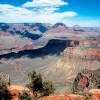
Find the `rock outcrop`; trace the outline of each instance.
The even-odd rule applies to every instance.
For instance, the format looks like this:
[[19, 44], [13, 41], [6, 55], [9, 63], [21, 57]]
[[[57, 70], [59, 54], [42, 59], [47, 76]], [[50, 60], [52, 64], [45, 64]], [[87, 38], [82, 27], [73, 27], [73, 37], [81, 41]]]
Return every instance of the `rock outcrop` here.
[[100, 89], [100, 69], [98, 70], [93, 70], [95, 71], [91, 70], [85, 69], [81, 72], [79, 73], [78, 74], [74, 81], [73, 86], [73, 90], [75, 94], [75, 92], [78, 93], [83, 92], [86, 88], [89, 89], [97, 88]]
[[[85, 99], [94, 100], [99, 100], [100, 98], [100, 90], [98, 89], [92, 89], [88, 91], [87, 92], [85, 95], [86, 96], [81, 95], [71, 94], [57, 95], [54, 95], [42, 98], [36, 99], [38, 100], [42, 100], [40, 99], [45, 100], [78, 100], [76, 99], [81, 100], [87, 100]], [[27, 91], [30, 93], [31, 97], [35, 98], [33, 97], [35, 96], [31, 93], [33, 92], [29, 92], [31, 91], [27, 88], [23, 86], [17, 85], [12, 85], [8, 87], [7, 88], [10, 93], [11, 93], [12, 97], [12, 99], [10, 100], [20, 100], [17, 96], [18, 94], [26, 90]]]
[[92, 94], [93, 98], [91, 99], [96, 100], [100, 100], [100, 89], [92, 89], [88, 91], [88, 92]]
[[96, 47], [94, 48], [100, 47], [98, 42], [94, 41], [80, 41], [79, 46], [82, 47]]
[[[44, 100], [100, 100], [100, 90], [98, 89], [92, 89], [88, 91], [87, 92], [85, 95], [86, 96], [80, 95], [71, 94], [59, 95], [49, 96], [41, 99]], [[41, 100], [40, 98], [39, 100]]]
[[66, 60], [64, 61], [71, 60], [98, 60], [99, 62], [100, 58], [100, 50], [99, 49], [91, 48], [77, 47], [68, 47], [65, 51], [63, 57], [62, 61], [63, 60]]
[[0, 81], [4, 83], [5, 85], [9, 85], [10, 83], [10, 79], [9, 75], [3, 72], [0, 72]]

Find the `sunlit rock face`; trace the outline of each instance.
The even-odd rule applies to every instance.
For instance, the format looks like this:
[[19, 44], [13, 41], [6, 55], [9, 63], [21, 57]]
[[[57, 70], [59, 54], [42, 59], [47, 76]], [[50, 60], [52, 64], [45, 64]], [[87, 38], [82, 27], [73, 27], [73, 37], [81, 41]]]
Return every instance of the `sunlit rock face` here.
[[[55, 82], [60, 82], [73, 83], [73, 82], [76, 77], [78, 73], [85, 69], [98, 70], [100, 67], [100, 53], [99, 49], [90, 48], [78, 47], [70, 47], [66, 48], [62, 54], [62, 55], [58, 61], [54, 64], [43, 71], [45, 76], [48, 76], [46, 77], [54, 81]], [[82, 77], [80, 82], [83, 84], [84, 82], [85, 86], [83, 85], [84, 86], [79, 89], [82, 90], [86, 87], [86, 86], [88, 83], [88, 77], [80, 74], [80, 77]]]
[[[70, 94], [67, 94], [63, 95], [58, 95], [50, 96], [42, 98], [42, 99], [43, 100], [59, 100], [63, 99], [66, 100], [74, 100], [78, 98], [80, 100], [85, 100], [85, 97], [80, 95]], [[39, 99], [40, 100], [41, 100], [41, 98]]]
[[72, 60], [70, 59], [77, 60], [77, 59], [80, 60], [94, 60], [92, 61], [96, 60], [100, 60], [100, 50], [99, 49], [91, 48], [77, 47], [69, 47], [65, 50], [63, 60], [65, 58], [67, 60]]
[[[63, 95], [58, 95], [50, 96], [42, 98], [42, 99], [43, 100], [62, 100], [60, 99], [69, 100], [78, 100], [76, 99], [82, 100], [86, 100], [88, 96], [77, 95], [73, 94], [67, 94]], [[85, 95], [91, 94], [92, 95], [91, 100], [99, 100], [100, 98], [100, 89], [92, 89], [86, 92], [88, 93]], [[40, 100], [41, 100], [41, 98], [39, 99]], [[89, 99], [90, 99], [90, 98], [89, 97]]]
[[95, 88], [100, 89], [100, 83], [99, 85], [100, 81], [99, 77], [100, 75], [100, 69], [96, 70], [93, 70], [85, 69], [83, 70], [77, 74], [77, 75], [74, 81], [73, 86], [74, 87], [73, 90], [74, 94], [76, 91], [76, 93], [83, 92], [87, 87], [87, 89], [91, 89]]
[[93, 96], [93, 100], [99, 100], [100, 98], [100, 89], [91, 89], [90, 91], [89, 89], [89, 94], [90, 92]]
[[7, 88], [10, 93], [12, 97], [11, 100], [21, 100], [18, 98], [18, 94], [23, 92], [24, 91], [28, 91], [33, 98], [33, 96], [32, 92], [30, 92], [30, 91], [27, 87], [19, 85], [9, 85], [11, 86], [7, 86]]

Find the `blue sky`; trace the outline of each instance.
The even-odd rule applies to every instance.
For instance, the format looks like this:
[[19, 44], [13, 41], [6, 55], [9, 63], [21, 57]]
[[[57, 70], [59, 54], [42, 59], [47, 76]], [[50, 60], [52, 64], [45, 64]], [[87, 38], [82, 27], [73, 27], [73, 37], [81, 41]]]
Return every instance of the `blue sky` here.
[[81, 26], [91, 26], [100, 27], [100, 6], [100, 0], [0, 0], [0, 22], [17, 23], [29, 22], [32, 23], [36, 22], [49, 23], [53, 23], [53, 24], [57, 22], [62, 22], [68, 25], [69, 26], [73, 26], [75, 24], [79, 24]]

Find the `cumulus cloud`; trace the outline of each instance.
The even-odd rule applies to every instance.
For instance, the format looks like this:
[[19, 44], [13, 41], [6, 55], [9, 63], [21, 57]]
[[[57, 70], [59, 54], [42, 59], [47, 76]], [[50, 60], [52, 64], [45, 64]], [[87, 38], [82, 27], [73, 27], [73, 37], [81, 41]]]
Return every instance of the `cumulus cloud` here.
[[30, 16], [35, 14], [36, 13], [29, 10], [23, 8], [17, 7], [11, 5], [5, 4], [0, 4], [0, 12], [2, 12], [2, 14], [0, 14], [0, 22], [21, 22], [27, 20], [25, 19], [27, 15]]
[[82, 26], [100, 26], [100, 21], [99, 19], [95, 19], [89, 18], [88, 19], [80, 18], [81, 17], [76, 15], [78, 15], [77, 13], [73, 11], [69, 11], [59, 12], [60, 11], [60, 7], [65, 5], [69, 5], [67, 4], [69, 3], [62, 0], [34, 0], [31, 2], [27, 2], [22, 5], [23, 6], [18, 7], [8, 4], [0, 4], [0, 22], [17, 23], [22, 23], [27, 22], [28, 24], [28, 22], [32, 23], [36, 22], [49, 23], [53, 23], [53, 24], [57, 22], [63, 22], [71, 26], [75, 24], [78, 24]]
[[[72, 11], [60, 12], [54, 12], [56, 11], [60, 8], [50, 7], [41, 7], [40, 9], [36, 10], [36, 8], [34, 8], [30, 10], [26, 8], [20, 7], [16, 7], [11, 5], [5, 4], [0, 4], [0, 13], [1, 11], [0, 16], [0, 22], [6, 22], [15, 23], [30, 22], [37, 22], [50, 23], [54, 23], [59, 22], [64, 20], [62, 19], [67, 19], [73, 17], [77, 15], [77, 13]], [[57, 0], [60, 1], [62, 0]]]
[[50, 15], [46, 14], [44, 14], [38, 15], [34, 17], [36, 22], [41, 22], [54, 23], [63, 21], [63, 19], [68, 19], [68, 18], [78, 15], [74, 12], [65, 12], [61, 13], [51, 13]]
[[61, 6], [68, 5], [68, 2], [66, 2], [62, 0], [34, 0], [31, 2], [28, 1], [21, 6], [21, 7], [26, 8], [34, 8], [32, 9], [38, 12], [51, 13], [52, 13], [59, 10]]
[[47, 6], [52, 7], [53, 7], [56, 6], [54, 7], [66, 5], [69, 3], [67, 2], [65, 2], [62, 0], [34, 0], [31, 2], [27, 2], [21, 6], [26, 7], [49, 7]]
[[0, 22], [20, 23], [25, 22], [35, 22], [50, 23], [54, 23], [63, 21], [64, 19], [68, 19], [77, 15], [77, 13], [72, 11], [59, 12], [61, 6], [68, 5], [68, 2], [66, 2], [62, 0], [34, 0], [31, 2], [27, 2], [22, 5], [23, 6], [17, 7], [12, 5], [6, 4], [0, 4]]

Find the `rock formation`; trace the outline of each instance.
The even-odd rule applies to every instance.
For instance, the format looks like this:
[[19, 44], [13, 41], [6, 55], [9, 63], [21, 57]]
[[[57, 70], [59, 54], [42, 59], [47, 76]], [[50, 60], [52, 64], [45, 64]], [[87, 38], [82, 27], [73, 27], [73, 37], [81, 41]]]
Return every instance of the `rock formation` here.
[[[18, 24], [4, 23], [0, 23], [0, 54], [6, 54], [12, 52], [16, 52], [20, 51], [24, 49], [32, 49], [34, 47], [35, 49], [38, 44], [37, 43], [42, 42], [45, 38], [48, 42], [51, 39], [55, 39], [57, 38], [64, 39], [64, 38], [68, 40], [69, 39], [70, 41], [72, 36], [76, 36], [77, 38], [81, 38], [85, 37], [87, 38], [83, 41], [82, 39], [80, 42], [80, 46], [84, 46], [85, 47], [89, 46], [94, 47], [100, 47], [100, 36], [97, 35], [100, 33], [100, 29], [98, 28], [82, 27], [69, 27], [62, 23], [57, 23], [54, 25], [53, 25], [46, 23], [26, 23]], [[42, 45], [45, 46], [46, 42]], [[94, 42], [93, 38], [94, 40], [99, 42]], [[32, 45], [30, 45], [30, 40], [31, 42]], [[80, 28], [76, 30], [75, 30], [76, 28]], [[90, 35], [90, 31], [91, 33], [91, 38]], [[79, 30], [83, 30], [82, 32]], [[14, 45], [15, 43], [16, 45], [16, 46]], [[94, 35], [95, 33], [95, 37]], [[43, 43], [39, 43], [41, 44]], [[8, 45], [8, 49], [7, 47]], [[52, 33], [54, 34], [51, 34]], [[93, 34], [93, 37], [92, 36]], [[86, 40], [88, 41], [85, 41]]]
[[89, 89], [94, 89], [95, 88], [100, 89], [100, 69], [96, 70], [91, 70], [85, 69], [83, 70], [77, 74], [77, 75], [74, 81], [73, 86], [73, 92], [76, 93], [74, 92], [78, 93], [83, 92], [86, 88]]
[[11, 84], [10, 83], [10, 79], [9, 75], [3, 72], [0, 72], [0, 81], [7, 85]]
[[[84, 76], [83, 74], [79, 73], [80, 72], [84, 69], [98, 70], [100, 67], [100, 50], [98, 49], [93, 48], [75, 47], [67, 47], [69, 48], [65, 49], [64, 53], [63, 53], [61, 58], [54, 64], [47, 68], [43, 71], [44, 77], [45, 75], [47, 79], [48, 78], [52, 80], [55, 84], [61, 84], [61, 83], [72, 84], [78, 73], [78, 77], [82, 79], [81, 80], [79, 86], [83, 84], [83, 85], [81, 88], [78, 89], [81, 91], [87, 86], [88, 86], [88, 76]], [[61, 85], [57, 86], [59, 87]], [[85, 85], [84, 87], [84, 83]], [[91, 52], [92, 51], [94, 52]]]

